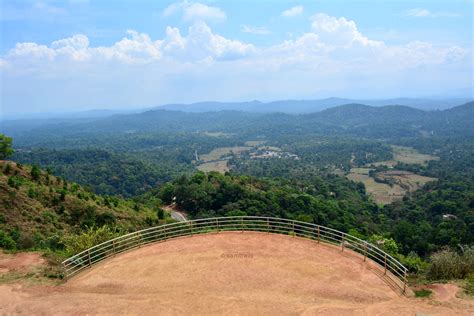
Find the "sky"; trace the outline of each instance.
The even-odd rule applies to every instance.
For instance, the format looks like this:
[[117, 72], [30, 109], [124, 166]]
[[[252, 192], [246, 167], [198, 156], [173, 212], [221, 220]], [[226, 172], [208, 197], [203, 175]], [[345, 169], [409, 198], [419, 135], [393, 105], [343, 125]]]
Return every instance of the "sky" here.
[[65, 112], [94, 109], [126, 109], [147, 107], [170, 103], [189, 103], [203, 101], [232, 101], [298, 99], [313, 99], [329, 97], [366, 98], [425, 97], [473, 97], [473, 0], [419, 1], [340, 1], [336, 0], [288, 1], [205, 0], [199, 1], [117, 0], [26, 0], [22, 1], [0, 0], [0, 115], [46, 112]]

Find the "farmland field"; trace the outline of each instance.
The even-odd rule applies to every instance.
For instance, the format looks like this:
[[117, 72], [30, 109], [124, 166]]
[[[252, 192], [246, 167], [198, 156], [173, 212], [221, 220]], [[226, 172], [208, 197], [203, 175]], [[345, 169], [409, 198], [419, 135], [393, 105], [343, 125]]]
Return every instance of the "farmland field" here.
[[357, 182], [362, 182], [365, 186], [367, 195], [371, 196], [376, 203], [380, 205], [384, 205], [400, 199], [404, 196], [406, 192], [403, 188], [398, 185], [389, 186], [388, 184], [376, 182], [373, 177], [369, 177], [368, 173], [370, 169], [368, 168], [353, 168], [349, 174], [346, 177], [351, 180]]
[[384, 161], [373, 163], [370, 165], [378, 166], [382, 165], [391, 166], [395, 166], [399, 162], [409, 164], [414, 164], [427, 165], [428, 162], [432, 160], [437, 160], [440, 158], [433, 155], [423, 154], [417, 151], [416, 149], [408, 147], [398, 146], [392, 145], [393, 156], [393, 160]]
[[215, 171], [223, 173], [229, 170], [230, 170], [227, 164], [227, 160], [218, 160], [220, 161], [216, 161], [208, 162], [204, 163], [198, 166], [197, 167], [198, 170], [206, 172]]
[[378, 172], [374, 177], [389, 183], [384, 183], [376, 181], [374, 178], [369, 176], [370, 168], [352, 168], [350, 173], [346, 177], [351, 180], [357, 182], [362, 182], [365, 186], [367, 194], [372, 197], [377, 204], [384, 205], [400, 199], [408, 192], [414, 191], [420, 188], [428, 182], [438, 180], [435, 178], [427, 177], [415, 174], [407, 171], [393, 170]]
[[230, 153], [238, 154], [251, 149], [251, 147], [243, 146], [237, 146], [233, 147], [223, 147], [217, 148], [213, 150], [207, 154], [200, 155], [200, 160], [204, 162], [208, 162], [218, 160], [222, 158], [224, 156], [232, 154]]

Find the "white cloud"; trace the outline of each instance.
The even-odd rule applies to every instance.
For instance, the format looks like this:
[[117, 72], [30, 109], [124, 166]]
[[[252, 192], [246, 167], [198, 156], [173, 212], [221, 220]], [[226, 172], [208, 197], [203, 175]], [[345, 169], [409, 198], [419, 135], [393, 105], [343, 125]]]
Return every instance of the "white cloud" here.
[[461, 16], [460, 14], [451, 12], [432, 12], [426, 9], [420, 8], [416, 8], [406, 11], [405, 15], [409, 17], [422, 18], [429, 18], [448, 17], [457, 17]]
[[242, 32], [247, 33], [259, 35], [266, 35], [270, 34], [270, 32], [267, 28], [263, 27], [253, 26], [246, 25], [242, 25], [241, 30]]
[[173, 3], [168, 6], [163, 12], [163, 16], [167, 17], [177, 13], [181, 11], [184, 21], [195, 21], [199, 20], [208, 21], [224, 21], [227, 17], [224, 11], [217, 7], [211, 6], [197, 2], [190, 2], [186, 1]]
[[[306, 32], [300, 35], [270, 46], [257, 46], [217, 34], [203, 21], [192, 22], [186, 31], [168, 25], [163, 38], [153, 39], [147, 34], [129, 30], [126, 36], [107, 46], [91, 46], [88, 37], [82, 33], [47, 44], [27, 42], [18, 44], [0, 57], [0, 64], [4, 84], [1, 101], [13, 110], [19, 101], [43, 106], [42, 101], [46, 99], [60, 107], [68, 101], [80, 103], [76, 91], [84, 91], [82, 103], [97, 107], [103, 104], [127, 104], [154, 105], [167, 102], [188, 102], [201, 99], [249, 99], [264, 96], [273, 98], [302, 97], [313, 96], [316, 91], [356, 91], [385, 91], [391, 86], [395, 92], [403, 88], [412, 89], [419, 87], [430, 91], [439, 86], [448, 87], [467, 86], [472, 78], [472, 52], [469, 47], [464, 47], [418, 41], [394, 45], [370, 38], [361, 32], [354, 21], [343, 17], [335, 17], [324, 14], [315, 14]], [[28, 95], [19, 93], [28, 85]], [[48, 85], [52, 90], [47, 94]]]
[[299, 15], [303, 13], [304, 9], [303, 6], [299, 5], [297, 6], [295, 6], [286, 10], [281, 13], [281, 16], [286, 17], [294, 17]]
[[372, 47], [383, 45], [383, 42], [379, 41], [370, 40], [359, 32], [354, 21], [348, 20], [344, 17], [336, 18], [320, 12], [312, 17], [312, 30], [320, 37], [321, 41], [331, 46], [336, 46], [349, 47], [355, 44], [359, 44], [363, 46], [374, 46]]

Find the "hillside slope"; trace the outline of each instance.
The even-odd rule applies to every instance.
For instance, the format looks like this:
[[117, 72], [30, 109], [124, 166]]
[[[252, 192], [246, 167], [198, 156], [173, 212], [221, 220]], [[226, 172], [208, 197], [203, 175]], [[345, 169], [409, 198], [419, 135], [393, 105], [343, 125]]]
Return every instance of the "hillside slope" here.
[[[107, 225], [124, 231], [140, 229], [158, 223], [156, 212], [149, 208], [131, 201], [115, 197], [99, 196], [89, 192], [77, 184], [68, 182], [41, 170], [9, 161], [0, 161], [0, 243], [4, 243], [0, 247], [21, 249], [49, 247], [54, 249], [62, 236], [68, 233], [78, 233], [89, 227]], [[7, 238], [10, 243], [6, 244]]]

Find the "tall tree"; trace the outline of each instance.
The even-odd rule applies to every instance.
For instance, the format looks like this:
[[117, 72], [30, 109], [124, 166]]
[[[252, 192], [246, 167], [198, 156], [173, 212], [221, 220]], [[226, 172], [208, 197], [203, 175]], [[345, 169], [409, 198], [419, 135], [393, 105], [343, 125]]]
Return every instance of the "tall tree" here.
[[13, 154], [12, 143], [12, 138], [7, 136], [3, 134], [0, 134], [0, 159], [2, 159], [2, 160], [7, 158]]

